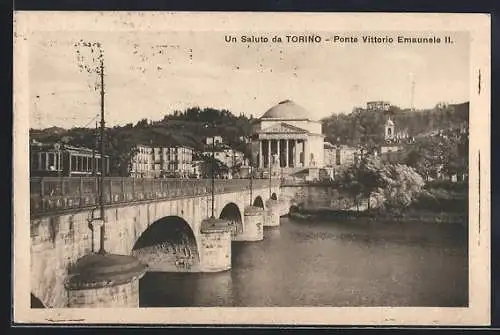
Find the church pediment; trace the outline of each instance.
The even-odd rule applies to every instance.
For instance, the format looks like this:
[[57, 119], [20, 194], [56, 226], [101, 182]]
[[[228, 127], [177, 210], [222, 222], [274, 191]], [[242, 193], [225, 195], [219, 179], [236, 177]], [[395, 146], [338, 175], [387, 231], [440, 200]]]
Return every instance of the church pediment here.
[[308, 131], [304, 129], [284, 123], [280, 123], [280, 124], [265, 128], [260, 130], [259, 133], [286, 133], [291, 134], [289, 133], [298, 134], [303, 134], [308, 133]]

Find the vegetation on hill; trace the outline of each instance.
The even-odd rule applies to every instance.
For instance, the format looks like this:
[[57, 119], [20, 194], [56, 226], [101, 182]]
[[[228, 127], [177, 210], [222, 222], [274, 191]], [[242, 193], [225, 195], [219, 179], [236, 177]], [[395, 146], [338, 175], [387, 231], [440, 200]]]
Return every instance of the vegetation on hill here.
[[384, 126], [389, 116], [393, 120], [396, 126], [396, 131], [403, 131], [407, 132], [409, 136], [415, 137], [419, 135], [425, 135], [437, 130], [444, 129], [466, 127], [468, 123], [469, 103], [465, 103], [445, 106], [437, 106], [432, 109], [419, 111], [403, 110], [393, 105], [388, 112], [380, 111], [372, 111], [360, 109], [354, 109], [352, 113], [348, 114], [334, 114], [322, 120], [323, 124], [323, 130], [326, 136], [326, 140], [336, 144], [344, 144], [356, 146], [363, 145], [368, 148], [382, 144], [384, 140]]
[[[334, 143], [353, 145], [363, 145], [369, 150], [382, 144], [384, 140], [384, 126], [388, 116], [396, 123], [396, 131], [402, 130], [407, 131], [409, 135], [416, 138], [416, 143], [410, 147], [406, 148], [405, 163], [414, 168], [425, 178], [429, 177], [436, 166], [442, 166], [446, 171], [458, 173], [467, 171], [467, 151], [468, 137], [464, 129], [468, 130], [468, 103], [467, 103], [414, 112], [393, 107], [387, 112], [370, 111], [357, 109], [347, 115], [333, 115], [322, 120], [326, 139]], [[105, 130], [106, 153], [111, 156], [111, 171], [118, 175], [126, 174], [130, 157], [134, 154], [133, 147], [137, 144], [165, 146], [188, 146], [200, 151], [207, 149], [204, 143], [206, 137], [220, 135], [228, 146], [244, 153], [246, 157], [250, 157], [249, 147], [245, 142], [245, 138], [250, 135], [254, 119], [242, 115], [236, 116], [227, 110], [210, 108], [193, 107], [164, 116], [162, 120], [154, 121], [143, 119], [134, 124], [130, 123], [123, 126], [116, 126]], [[67, 130], [57, 127], [53, 127], [42, 130], [30, 129], [30, 138], [47, 143], [62, 141], [71, 145], [98, 149], [97, 143], [99, 132], [92, 128], [74, 128]], [[445, 130], [445, 136], [434, 136], [437, 130]], [[196, 154], [195, 159], [207, 160], [206, 156]]]

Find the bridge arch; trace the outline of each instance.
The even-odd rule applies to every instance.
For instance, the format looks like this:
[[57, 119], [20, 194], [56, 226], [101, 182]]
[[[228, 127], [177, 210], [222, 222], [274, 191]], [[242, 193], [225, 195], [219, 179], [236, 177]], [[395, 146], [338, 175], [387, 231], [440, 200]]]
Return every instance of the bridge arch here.
[[221, 219], [225, 219], [229, 221], [232, 228], [231, 233], [231, 237], [233, 238], [243, 233], [243, 224], [242, 215], [240, 209], [235, 203], [231, 202], [224, 206], [219, 217]]
[[182, 217], [176, 216], [167, 216], [156, 221], [147, 228], [136, 241], [132, 250], [132, 254], [140, 259], [144, 263], [148, 265], [150, 271], [168, 272], [189, 271], [198, 266], [200, 262], [200, 256], [195, 235], [191, 227]]
[[271, 199], [276, 200], [277, 200], [277, 195], [274, 191], [271, 195]]
[[264, 202], [261, 196], [257, 196], [254, 200], [253, 202], [253, 206], [260, 207], [260, 208], [264, 209]]
[[46, 307], [39, 298], [38, 298], [32, 293], [30, 294], [31, 304], [31, 308], [35, 308], [38, 309], [43, 308], [41, 309], [46, 308]]

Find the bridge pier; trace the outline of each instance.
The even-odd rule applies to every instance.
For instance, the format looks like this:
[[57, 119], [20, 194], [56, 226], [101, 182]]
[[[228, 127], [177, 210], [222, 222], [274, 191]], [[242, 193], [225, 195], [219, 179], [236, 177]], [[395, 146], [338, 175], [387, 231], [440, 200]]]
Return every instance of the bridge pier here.
[[200, 272], [219, 272], [231, 269], [231, 229], [228, 224], [227, 220], [221, 219], [217, 219], [212, 217], [202, 221], [201, 225], [200, 244]]
[[235, 237], [234, 241], [258, 241], [263, 240], [264, 211], [259, 207], [251, 206], [247, 206], [244, 211], [243, 232]]
[[278, 200], [273, 199], [269, 199], [266, 203], [265, 223], [264, 226], [270, 227], [279, 226], [280, 224], [280, 208]]
[[283, 196], [278, 200], [279, 202], [279, 206], [280, 216], [286, 216], [289, 212], [290, 205], [291, 201], [288, 197]]
[[136, 257], [130, 256], [101, 253], [98, 254], [94, 253], [85, 256], [79, 259], [75, 265], [69, 271], [69, 278], [65, 285], [68, 292], [68, 307], [75, 308], [129, 307], [134, 308], [139, 308], [139, 280], [145, 273], [147, 266], [139, 262]]

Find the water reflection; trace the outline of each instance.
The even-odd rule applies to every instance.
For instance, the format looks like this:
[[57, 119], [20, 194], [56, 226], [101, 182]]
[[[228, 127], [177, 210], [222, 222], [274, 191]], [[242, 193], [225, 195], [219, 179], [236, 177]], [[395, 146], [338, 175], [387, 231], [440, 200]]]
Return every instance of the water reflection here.
[[233, 305], [232, 275], [231, 270], [217, 273], [171, 273], [153, 272], [147, 273], [140, 281], [141, 306], [145, 296], [147, 298], [147, 307], [155, 307], [170, 306], [175, 307], [198, 306], [229, 306]]
[[282, 218], [280, 227], [265, 227], [263, 241], [232, 243], [232, 269], [222, 273], [159, 273], [147, 274], [140, 282], [141, 306], [246, 306], [250, 307], [283, 306], [468, 306], [467, 227], [453, 224], [364, 224], [356, 222], [342, 223], [327, 221], [315, 222], [295, 221]]
[[275, 226], [277, 227], [264, 227], [264, 238], [267, 239], [271, 240], [275, 240], [280, 238], [280, 234], [281, 230], [279, 226]]

